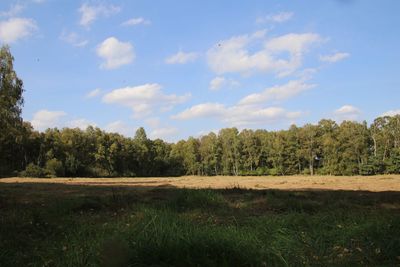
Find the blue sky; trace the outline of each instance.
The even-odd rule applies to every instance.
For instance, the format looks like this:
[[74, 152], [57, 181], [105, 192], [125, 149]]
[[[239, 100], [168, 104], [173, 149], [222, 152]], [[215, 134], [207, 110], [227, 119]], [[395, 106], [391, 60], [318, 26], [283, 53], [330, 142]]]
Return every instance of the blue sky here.
[[143, 126], [150, 137], [174, 141], [227, 127], [262, 129], [286, 129], [292, 124], [316, 123], [322, 118], [331, 118], [339, 121], [346, 120], [371, 121], [379, 115], [400, 113], [400, 29], [400, 2], [396, 0], [377, 1], [373, 0], [257, 1], [90, 1], [44, 0], [8, 1], [2, 0], [0, 4], [0, 42], [9, 44], [15, 59], [15, 68], [25, 87], [23, 118], [31, 122], [36, 129], [43, 130], [49, 127], [86, 127], [89, 123], [106, 130], [132, 136], [138, 127]]

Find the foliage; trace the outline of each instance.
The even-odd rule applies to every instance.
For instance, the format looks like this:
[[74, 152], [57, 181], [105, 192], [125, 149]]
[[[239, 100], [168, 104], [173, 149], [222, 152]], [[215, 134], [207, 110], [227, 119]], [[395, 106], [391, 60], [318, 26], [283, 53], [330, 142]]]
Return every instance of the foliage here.
[[57, 177], [64, 176], [65, 172], [64, 173], [64, 168], [62, 162], [54, 158], [49, 160], [46, 163], [45, 168], [49, 175], [53, 177]]
[[8, 46], [4, 46], [0, 48], [0, 176], [15, 170], [21, 168], [22, 162], [13, 160], [15, 156], [22, 156], [23, 152], [23, 144], [22, 140], [24, 136], [25, 130], [20, 116], [23, 103], [23, 99], [22, 95], [23, 91], [23, 83], [14, 70], [13, 63], [14, 59]]
[[43, 178], [47, 176], [46, 171], [46, 170], [32, 163], [28, 164], [25, 170], [20, 173], [20, 176], [25, 177], [30, 177]]
[[[374, 126], [369, 127], [364, 123], [346, 121], [338, 125], [334, 121], [322, 120], [319, 124], [300, 127], [293, 126], [287, 131], [244, 130], [240, 132], [235, 128], [222, 129], [218, 134], [213, 133], [197, 138], [192, 137], [172, 144], [159, 139], [151, 140], [147, 138], [144, 129], [140, 129], [134, 138], [127, 138], [118, 134], [105, 132], [97, 128], [89, 127], [84, 131], [79, 129], [48, 129], [43, 133], [35, 132], [27, 122], [21, 127], [19, 153], [10, 153], [14, 167], [11, 171], [21, 171], [31, 163], [48, 170], [51, 176], [87, 176], [91, 177], [102, 176], [164, 176], [197, 175], [291, 175], [299, 174], [310, 175], [316, 174], [329, 175], [359, 175], [396, 174], [400, 173], [400, 141], [394, 142], [399, 125], [391, 122], [399, 120], [400, 115], [392, 117], [385, 117], [387, 123], [378, 129]], [[383, 138], [380, 132], [387, 132]]]
[[44, 132], [36, 132], [28, 122], [23, 122], [20, 116], [23, 100], [23, 83], [17, 76], [13, 68], [13, 58], [8, 47], [4, 46], [0, 51], [0, 176], [12, 175], [25, 169], [37, 176], [39, 168], [46, 169], [50, 176], [90, 177], [103, 176], [168, 176], [191, 175], [291, 175], [299, 174], [352, 175], [395, 174], [400, 173], [400, 115], [379, 117], [369, 126], [364, 122], [345, 121], [339, 124], [331, 120], [322, 120], [317, 124], [307, 124], [302, 127], [292, 126], [287, 130], [273, 131], [230, 128], [221, 129], [218, 133], [211, 133], [197, 138], [193, 137], [171, 144], [160, 139], [152, 140], [148, 138], [144, 128], [138, 128], [133, 139], [114, 133], [109, 133], [90, 126], [86, 130], [74, 129], [48, 129]]

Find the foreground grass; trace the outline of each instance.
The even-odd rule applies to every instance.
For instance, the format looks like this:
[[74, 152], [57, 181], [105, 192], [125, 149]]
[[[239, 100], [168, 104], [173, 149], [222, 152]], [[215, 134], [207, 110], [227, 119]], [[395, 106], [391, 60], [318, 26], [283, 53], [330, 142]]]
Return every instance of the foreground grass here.
[[264, 190], [259, 191], [236, 188], [224, 190], [197, 190], [166, 188], [143, 188], [135, 189], [42, 184], [0, 185], [0, 266], [396, 266], [400, 264], [400, 193], [394, 192], [379, 193], [340, 191], [313, 191], [305, 192]]

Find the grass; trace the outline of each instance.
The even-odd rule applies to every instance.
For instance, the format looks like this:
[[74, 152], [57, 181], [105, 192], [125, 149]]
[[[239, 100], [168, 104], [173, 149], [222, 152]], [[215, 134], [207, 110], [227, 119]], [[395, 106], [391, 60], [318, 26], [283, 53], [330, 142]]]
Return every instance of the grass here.
[[79, 186], [46, 184], [1, 184], [0, 192], [0, 266], [396, 266], [400, 265], [400, 192], [310, 191], [247, 190], [239, 188], [221, 190], [203, 189], [199, 190], [168, 188], [138, 188]]

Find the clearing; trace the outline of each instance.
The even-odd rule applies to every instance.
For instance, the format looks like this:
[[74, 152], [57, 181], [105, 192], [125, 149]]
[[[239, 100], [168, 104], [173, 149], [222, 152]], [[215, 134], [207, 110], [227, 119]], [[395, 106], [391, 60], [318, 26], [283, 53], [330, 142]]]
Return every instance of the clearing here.
[[119, 187], [123, 186], [136, 187], [170, 187], [200, 189], [201, 188], [222, 189], [227, 188], [264, 189], [299, 190], [356, 190], [376, 192], [391, 191], [400, 191], [400, 175], [379, 175], [377, 176], [282, 176], [278, 177], [268, 176], [210, 176], [212, 177], [200, 176], [168, 177], [128, 178], [53, 178], [49, 179], [37, 178], [10, 178], [0, 179], [0, 183], [46, 183], [55, 184], [78, 185], [109, 186], [114, 186]]

